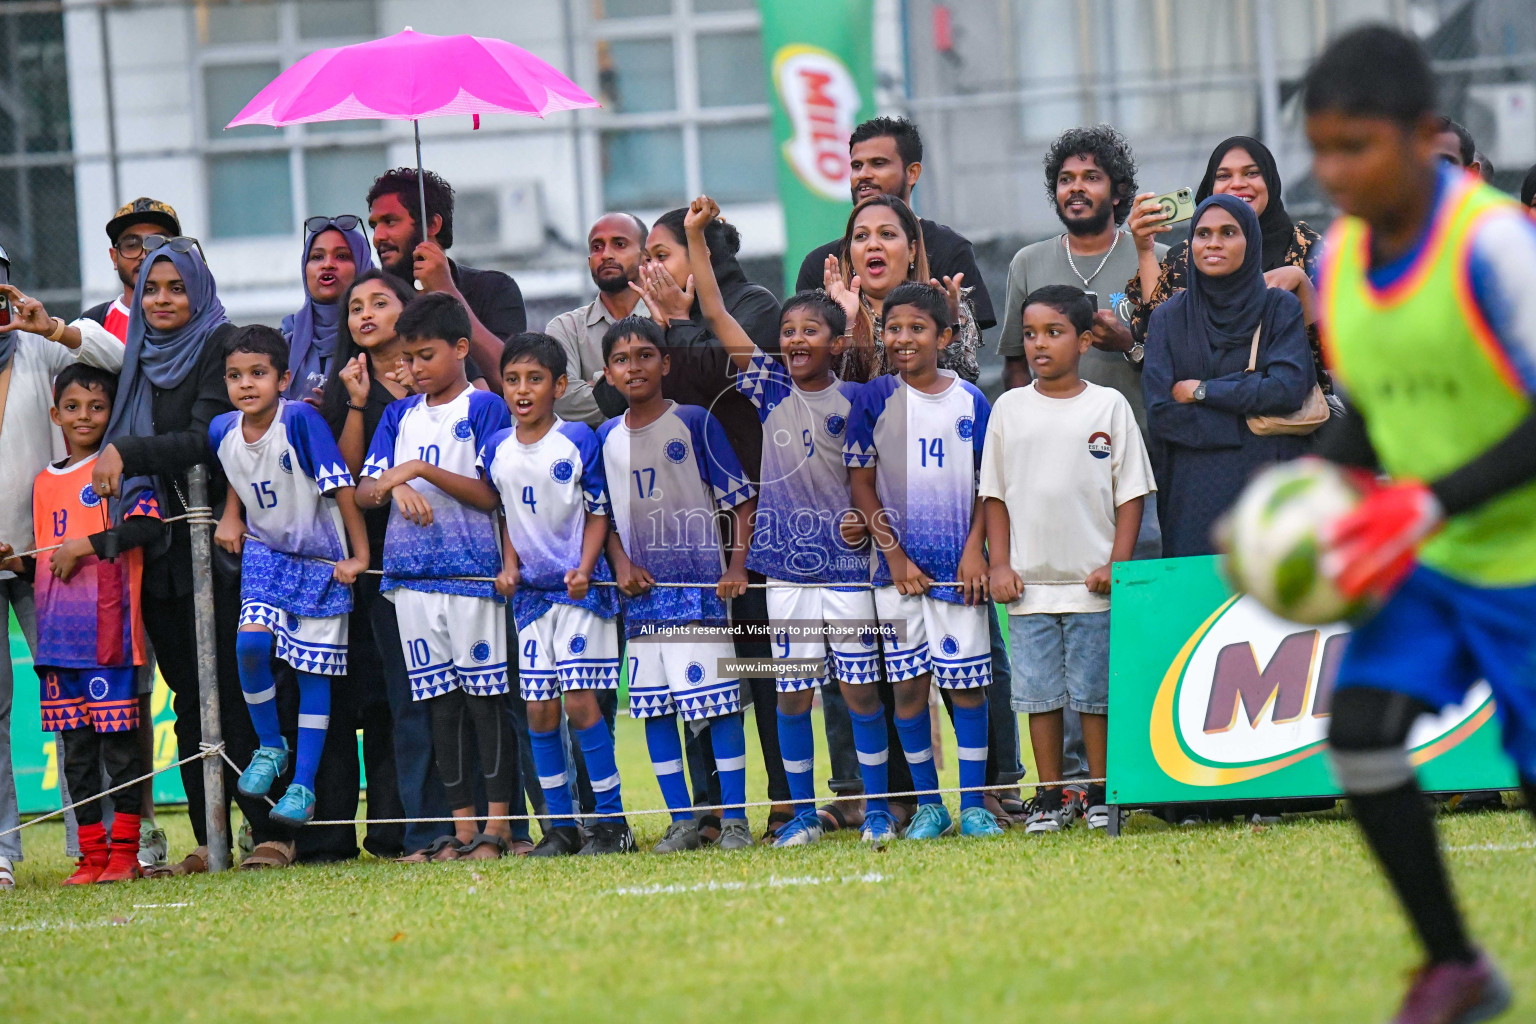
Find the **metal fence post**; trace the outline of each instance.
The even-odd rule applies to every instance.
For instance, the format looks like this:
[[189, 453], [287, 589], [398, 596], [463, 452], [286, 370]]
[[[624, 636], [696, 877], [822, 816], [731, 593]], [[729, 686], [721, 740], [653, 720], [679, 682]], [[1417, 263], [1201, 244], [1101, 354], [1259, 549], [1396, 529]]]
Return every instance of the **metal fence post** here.
[[[196, 642], [198, 659], [201, 732], [204, 743], [212, 747], [223, 743], [217, 675], [212, 556], [212, 525], [193, 523], [190, 527], [191, 550], [194, 587]], [[202, 760], [210, 872], [227, 870], [230, 865], [230, 838], [227, 832], [227, 802], [224, 787], [224, 764], [221, 757], [213, 756]], [[211, 508], [208, 498], [208, 473], [205, 466], [197, 465], [188, 472], [190, 503], [193, 507]]]

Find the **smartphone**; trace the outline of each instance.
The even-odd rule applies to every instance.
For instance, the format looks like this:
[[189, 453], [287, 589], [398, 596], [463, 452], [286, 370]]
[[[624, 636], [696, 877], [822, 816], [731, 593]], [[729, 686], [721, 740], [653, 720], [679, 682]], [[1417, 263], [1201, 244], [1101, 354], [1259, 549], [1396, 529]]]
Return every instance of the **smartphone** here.
[[1192, 218], [1195, 206], [1192, 189], [1186, 187], [1154, 197], [1159, 205], [1164, 219], [1160, 222], [1165, 225], [1186, 221]]
[[9, 326], [12, 320], [10, 303], [8, 298], [5, 294], [0, 294], [0, 326]]

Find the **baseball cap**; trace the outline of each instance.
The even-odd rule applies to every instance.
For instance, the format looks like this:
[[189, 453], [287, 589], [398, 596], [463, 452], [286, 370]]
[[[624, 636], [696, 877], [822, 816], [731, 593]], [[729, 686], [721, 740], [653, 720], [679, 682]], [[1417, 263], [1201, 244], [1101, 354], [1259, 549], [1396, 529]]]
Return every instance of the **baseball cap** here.
[[157, 224], [168, 231], [171, 236], [180, 236], [182, 232], [177, 213], [169, 204], [145, 197], [140, 197], [118, 209], [114, 217], [106, 223], [106, 232], [110, 241], [115, 245], [123, 231], [132, 224], [145, 222]]

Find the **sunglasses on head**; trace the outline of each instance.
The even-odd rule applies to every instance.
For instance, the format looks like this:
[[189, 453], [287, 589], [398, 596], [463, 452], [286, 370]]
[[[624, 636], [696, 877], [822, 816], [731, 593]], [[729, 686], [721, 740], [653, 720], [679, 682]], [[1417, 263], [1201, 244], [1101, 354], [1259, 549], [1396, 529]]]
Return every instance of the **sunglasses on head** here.
[[185, 254], [195, 247], [206, 263], [206, 257], [197, 239], [187, 236], [176, 236], [172, 237], [159, 234], [146, 235], [142, 240], [142, 248], [145, 253], [150, 253], [162, 248], [168, 247], [171, 251]]
[[305, 222], [306, 231], [310, 234], [316, 234], [330, 227], [334, 227], [343, 231], [349, 231], [357, 229], [361, 224], [361, 219], [354, 215], [344, 214], [333, 217], [319, 215], [308, 218]]

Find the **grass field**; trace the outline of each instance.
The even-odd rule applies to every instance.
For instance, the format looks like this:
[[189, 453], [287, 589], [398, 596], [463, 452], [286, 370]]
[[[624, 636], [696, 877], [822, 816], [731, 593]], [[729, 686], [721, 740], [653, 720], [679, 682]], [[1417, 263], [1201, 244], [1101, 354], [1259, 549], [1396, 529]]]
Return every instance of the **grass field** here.
[[[1139, 817], [1118, 841], [1077, 830], [1055, 837], [901, 844], [876, 855], [841, 833], [810, 849], [529, 862], [401, 866], [375, 861], [63, 891], [62, 827], [50, 822], [28, 830], [17, 890], [0, 900], [0, 1019], [10, 1022], [127, 1018], [159, 1021], [708, 1020], [1372, 1021], [1388, 1018], [1418, 952], [1348, 821], [1335, 817], [1179, 830]], [[1495, 952], [1522, 997], [1511, 1020], [1528, 1020], [1536, 1009], [1536, 930], [1530, 926], [1536, 859], [1528, 816], [1506, 813], [1440, 819], [1456, 879], [1479, 939]], [[620, 746], [629, 807], [659, 807], [638, 724], [621, 718]], [[166, 814], [175, 856], [192, 842], [184, 815]], [[658, 839], [664, 818], [635, 818], [643, 848]]]

